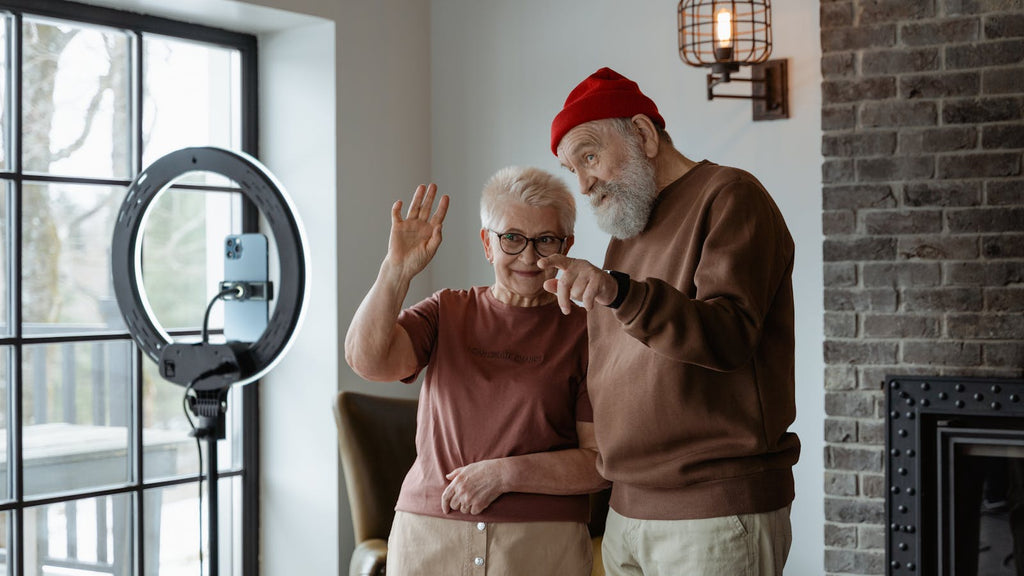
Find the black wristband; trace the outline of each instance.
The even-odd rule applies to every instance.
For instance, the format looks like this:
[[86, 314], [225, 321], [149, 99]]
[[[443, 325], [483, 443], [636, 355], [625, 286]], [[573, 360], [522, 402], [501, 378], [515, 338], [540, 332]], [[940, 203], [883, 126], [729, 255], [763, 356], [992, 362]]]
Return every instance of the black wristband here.
[[629, 291], [630, 285], [630, 278], [628, 274], [614, 270], [608, 270], [608, 273], [615, 279], [617, 286], [617, 294], [613, 301], [607, 305], [609, 308], [616, 309], [623, 303]]

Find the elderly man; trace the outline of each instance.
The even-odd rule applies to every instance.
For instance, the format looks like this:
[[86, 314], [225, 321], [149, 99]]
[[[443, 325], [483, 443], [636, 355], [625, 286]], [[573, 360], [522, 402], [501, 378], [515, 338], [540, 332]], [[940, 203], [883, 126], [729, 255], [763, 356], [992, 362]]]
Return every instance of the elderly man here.
[[762, 185], [750, 173], [706, 161], [694, 162], [674, 148], [655, 103], [640, 91], [636, 83], [605, 67], [575, 87], [551, 125], [551, 148], [565, 168], [575, 174], [603, 229], [612, 235], [602, 269], [584, 260], [555, 255], [541, 261], [541, 266], [560, 269], [561, 275], [544, 283], [566, 311], [574, 299], [588, 309], [590, 359], [588, 383], [594, 414], [600, 473], [614, 484], [603, 550], [605, 569], [611, 575], [781, 575], [791, 542], [790, 508], [794, 495], [792, 468], [801, 450], [797, 436], [787, 430], [795, 418], [792, 272], [794, 245], [782, 215]]

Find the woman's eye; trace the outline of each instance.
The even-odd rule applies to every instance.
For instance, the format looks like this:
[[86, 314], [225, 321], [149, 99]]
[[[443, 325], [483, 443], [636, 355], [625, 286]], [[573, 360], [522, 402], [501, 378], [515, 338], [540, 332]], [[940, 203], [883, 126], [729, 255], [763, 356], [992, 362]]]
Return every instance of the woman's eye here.
[[536, 239], [535, 242], [545, 245], [550, 244], [557, 242], [556, 238], [552, 236], [541, 236]]

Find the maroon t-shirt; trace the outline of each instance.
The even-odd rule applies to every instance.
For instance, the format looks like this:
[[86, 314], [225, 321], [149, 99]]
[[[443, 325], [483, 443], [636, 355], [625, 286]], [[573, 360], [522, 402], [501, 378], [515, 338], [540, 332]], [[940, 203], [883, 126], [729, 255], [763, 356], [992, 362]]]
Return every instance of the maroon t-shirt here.
[[576, 421], [591, 422], [593, 418], [585, 381], [588, 362], [586, 311], [576, 306], [568, 316], [562, 314], [556, 303], [537, 307], [510, 306], [495, 299], [487, 287], [476, 287], [470, 290], [442, 290], [400, 314], [398, 321], [411, 337], [420, 368], [402, 381], [413, 382], [422, 368], [427, 368], [420, 396], [417, 423], [417, 458], [404, 482], [396, 510], [446, 518], [479, 521], [587, 521], [589, 508], [587, 495], [565, 496], [507, 492], [494, 501], [483, 513], [473, 516], [454, 511], [446, 515], [441, 508], [441, 495], [448, 483], [444, 475], [457, 468], [481, 460], [578, 447]]

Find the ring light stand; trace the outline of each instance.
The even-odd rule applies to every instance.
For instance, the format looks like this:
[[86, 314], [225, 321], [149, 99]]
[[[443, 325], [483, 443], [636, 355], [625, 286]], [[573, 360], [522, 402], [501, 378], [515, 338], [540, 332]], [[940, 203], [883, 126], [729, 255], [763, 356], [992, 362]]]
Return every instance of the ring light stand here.
[[[156, 363], [163, 378], [194, 392], [188, 399], [189, 408], [199, 419], [195, 437], [207, 439], [209, 463], [209, 534], [210, 576], [218, 576], [218, 486], [217, 441], [225, 436], [224, 423], [227, 406], [226, 393], [233, 384], [243, 384], [257, 380], [275, 366], [291, 345], [304, 315], [308, 293], [305, 237], [290, 200], [283, 188], [264, 166], [246, 154], [215, 147], [197, 147], [178, 150], [160, 158], [139, 174], [130, 186], [115, 223], [111, 257], [114, 290], [122, 316], [132, 337], [145, 354]], [[141, 233], [154, 200], [176, 180], [189, 172], [211, 172], [225, 176], [237, 184], [245, 196], [252, 201], [268, 223], [278, 249], [281, 285], [271, 292], [270, 283], [222, 282], [220, 297], [240, 300], [273, 295], [278, 301], [265, 330], [255, 342], [208, 343], [204, 337], [201, 342], [174, 342], [155, 320], [143, 287], [142, 274]]]

